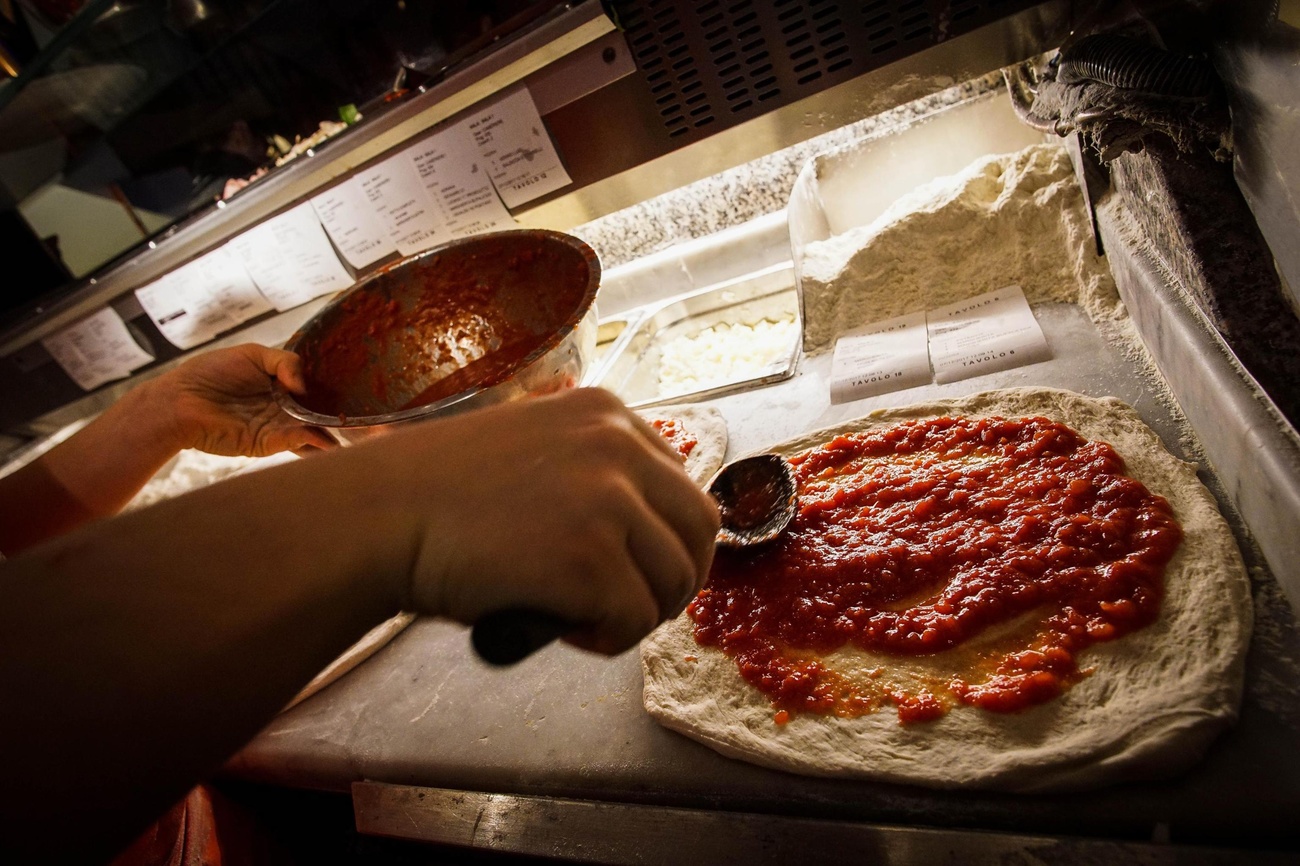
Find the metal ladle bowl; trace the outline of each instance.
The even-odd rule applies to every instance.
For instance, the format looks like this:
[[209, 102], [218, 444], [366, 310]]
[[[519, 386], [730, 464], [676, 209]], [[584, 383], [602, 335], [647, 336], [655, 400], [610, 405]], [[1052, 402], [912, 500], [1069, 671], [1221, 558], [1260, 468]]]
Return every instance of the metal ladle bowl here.
[[765, 453], [741, 459], [725, 466], [709, 484], [708, 490], [719, 505], [721, 525], [716, 541], [718, 546], [732, 548], [754, 546], [775, 540], [787, 528], [796, 511], [797, 482], [792, 465], [785, 458], [773, 453]]

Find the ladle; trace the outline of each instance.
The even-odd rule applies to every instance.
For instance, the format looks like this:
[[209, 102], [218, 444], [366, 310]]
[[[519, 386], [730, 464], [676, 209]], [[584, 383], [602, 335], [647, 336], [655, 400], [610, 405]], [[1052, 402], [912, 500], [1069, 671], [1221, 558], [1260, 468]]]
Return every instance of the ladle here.
[[797, 483], [792, 465], [779, 454], [764, 453], [739, 460], [725, 466], [709, 484], [708, 490], [719, 505], [721, 525], [716, 541], [717, 546], [737, 548], [767, 543], [775, 539], [786, 529], [796, 510]]
[[[708, 490], [718, 504], [722, 524], [714, 543], [719, 547], [738, 548], [754, 546], [775, 540], [788, 526], [796, 510], [797, 485], [792, 465], [779, 455], [767, 453], [744, 458], [727, 465], [710, 482]], [[528, 608], [508, 608], [484, 615], [475, 622], [471, 635], [472, 646], [482, 659], [493, 665], [509, 665], [517, 662], [575, 628], [574, 624], [556, 615]]]

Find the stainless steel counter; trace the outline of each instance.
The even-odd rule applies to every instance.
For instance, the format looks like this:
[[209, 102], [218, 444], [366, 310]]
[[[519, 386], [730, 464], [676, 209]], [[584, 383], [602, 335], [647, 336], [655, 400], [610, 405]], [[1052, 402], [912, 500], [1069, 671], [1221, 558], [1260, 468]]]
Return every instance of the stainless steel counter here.
[[[641, 708], [641, 670], [635, 652], [607, 660], [555, 644], [510, 670], [489, 669], [472, 655], [462, 627], [423, 618], [345, 679], [276, 719], [227, 768], [231, 776], [289, 786], [345, 791], [360, 780], [485, 792], [659, 805], [701, 810], [907, 825], [1247, 846], [1288, 841], [1300, 798], [1300, 633], [1276, 582], [1248, 543], [1243, 550], [1255, 576], [1258, 617], [1241, 720], [1186, 777], [1163, 783], [1118, 786], [1086, 795], [1024, 796], [932, 791], [901, 786], [797, 777], [730, 760], [653, 722]], [[804, 360], [794, 379], [711, 401], [729, 421], [732, 456], [881, 407], [1001, 387], [1040, 385], [1118, 397], [1133, 405], [1176, 454], [1187, 457], [1194, 438], [1157, 378], [1136, 354], [1106, 340], [1076, 306], [1052, 305], [1035, 308], [1055, 356], [1044, 363], [944, 386], [930, 386], [836, 406], [829, 404], [829, 355]]]

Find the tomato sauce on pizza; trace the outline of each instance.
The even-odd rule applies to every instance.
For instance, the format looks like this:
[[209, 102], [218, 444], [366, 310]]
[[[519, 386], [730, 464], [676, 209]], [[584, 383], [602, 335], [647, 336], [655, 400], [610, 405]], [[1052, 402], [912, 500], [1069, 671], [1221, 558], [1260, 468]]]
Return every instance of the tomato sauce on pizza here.
[[680, 420], [672, 418], [668, 419], [654, 419], [650, 421], [651, 425], [685, 461], [688, 458], [699, 443], [697, 438], [684, 428]]
[[[1012, 713], [1050, 700], [1088, 673], [1077, 662], [1082, 650], [1149, 625], [1159, 615], [1164, 571], [1183, 536], [1167, 502], [1124, 473], [1123, 459], [1106, 443], [1086, 440], [1065, 425], [1043, 418], [947, 418], [902, 423], [880, 430], [843, 436], [791, 458], [799, 482], [799, 511], [785, 535], [759, 550], [718, 550], [708, 584], [688, 608], [698, 644], [719, 648], [735, 660], [743, 678], [771, 698], [779, 724], [802, 712], [855, 716], [894, 706], [903, 724], [937, 719], [959, 704]], [[846, 677], [826, 663], [826, 655], [849, 646], [889, 659], [939, 659], [941, 673], [900, 685], [885, 666], [864, 676]]]

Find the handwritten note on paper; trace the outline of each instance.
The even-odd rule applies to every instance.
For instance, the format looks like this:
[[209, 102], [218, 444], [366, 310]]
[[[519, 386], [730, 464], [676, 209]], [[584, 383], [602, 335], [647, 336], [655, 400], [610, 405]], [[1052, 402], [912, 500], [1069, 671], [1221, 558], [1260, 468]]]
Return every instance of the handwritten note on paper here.
[[360, 176], [354, 177], [313, 198], [311, 204], [330, 238], [348, 262], [356, 269], [361, 269], [397, 251], [397, 247], [391, 238], [383, 222], [367, 198]]
[[875, 323], [842, 335], [835, 345], [830, 382], [831, 402], [841, 403], [928, 383], [931, 378], [925, 312], [919, 312]]
[[390, 239], [403, 256], [412, 255], [450, 238], [442, 207], [429, 193], [421, 180], [413, 158], [413, 148], [408, 148], [360, 175], [362, 187], [367, 199], [388, 233]]
[[167, 339], [179, 348], [188, 349], [206, 342], [219, 334], [271, 309], [271, 305], [259, 291], [244, 267], [227, 248], [223, 247], [204, 255], [136, 291], [135, 295], [152, 320]]
[[316, 297], [349, 287], [354, 281], [335, 253], [310, 203], [304, 203], [236, 237], [228, 246], [239, 258], [260, 290], [279, 312], [291, 309]]
[[521, 88], [492, 104], [469, 120], [469, 128], [479, 154], [486, 159], [490, 176], [505, 205], [513, 208], [570, 184], [571, 180], [564, 168], [557, 151], [526, 88]]
[[84, 390], [89, 391], [107, 382], [125, 378], [134, 370], [152, 361], [154, 357], [140, 347], [131, 335], [120, 315], [111, 308], [107, 307], [41, 340], [42, 344], [64, 371]]
[[937, 384], [953, 382], [974, 376], [1008, 369], [1048, 359], [1051, 355], [1045, 338], [1020, 287], [1014, 285], [930, 311], [928, 317], [930, 352]]
[[419, 176], [426, 189], [440, 204], [446, 219], [446, 227], [451, 237], [463, 237], [484, 232], [513, 228], [515, 223], [498, 196], [486, 169], [486, 161], [478, 155], [468, 123], [461, 123], [435, 134], [410, 150]]

